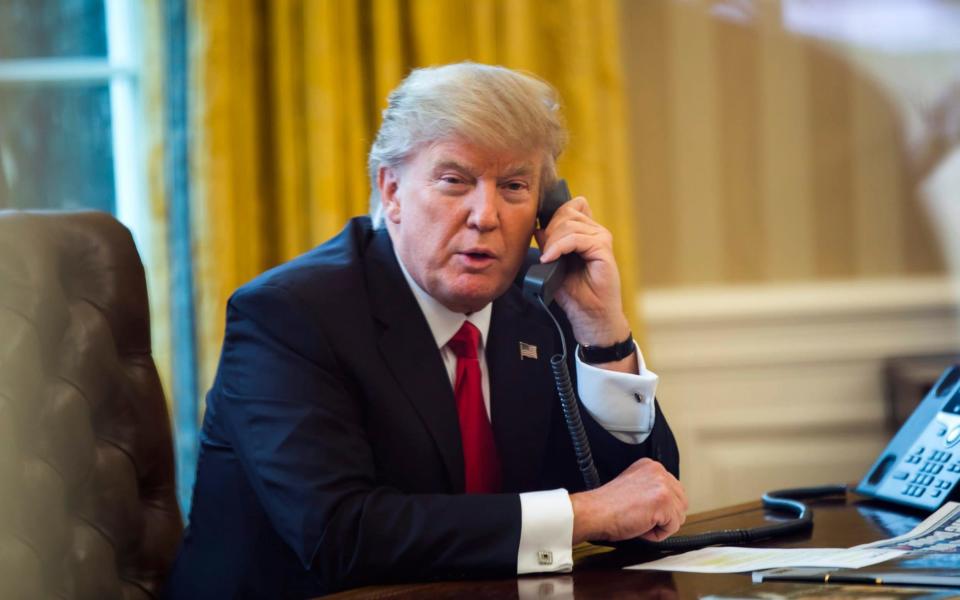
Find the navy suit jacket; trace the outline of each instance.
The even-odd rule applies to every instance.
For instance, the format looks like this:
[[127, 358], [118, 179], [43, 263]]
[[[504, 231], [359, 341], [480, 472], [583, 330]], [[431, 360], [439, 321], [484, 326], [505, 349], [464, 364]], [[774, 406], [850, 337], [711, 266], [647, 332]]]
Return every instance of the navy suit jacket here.
[[[430, 330], [399, 267], [386, 230], [373, 230], [367, 217], [353, 219], [338, 236], [306, 254], [264, 274], [238, 290], [229, 300], [225, 339], [216, 379], [207, 397], [198, 470], [189, 523], [167, 590], [172, 598], [305, 597], [376, 582], [462, 577], [515, 575], [521, 522], [518, 492], [564, 487], [573, 492], [583, 488], [549, 369], [549, 354], [558, 345], [555, 328], [543, 311], [523, 300], [516, 285], [494, 302], [486, 349], [490, 382], [491, 419], [502, 468], [503, 494], [464, 495], [464, 472], [458, 419], [451, 385]], [[641, 456], [654, 457], [676, 475], [679, 457], [673, 436], [659, 409], [653, 432], [642, 445], [623, 444], [582, 412], [602, 479], [609, 480]], [[519, 342], [537, 345], [539, 359], [520, 358]], [[556, 309], [572, 346], [572, 335], [563, 314]]]

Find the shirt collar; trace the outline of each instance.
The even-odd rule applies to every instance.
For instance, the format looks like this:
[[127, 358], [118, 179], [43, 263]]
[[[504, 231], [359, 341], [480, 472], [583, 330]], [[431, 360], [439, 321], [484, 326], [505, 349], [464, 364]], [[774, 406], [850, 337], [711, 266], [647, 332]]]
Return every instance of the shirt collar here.
[[460, 328], [464, 321], [470, 321], [480, 331], [480, 351], [484, 350], [492, 313], [492, 303], [488, 303], [483, 308], [468, 315], [451, 311], [420, 287], [408, 272], [399, 256], [395, 253], [398, 264], [424, 315], [438, 348], [443, 348], [446, 344]]

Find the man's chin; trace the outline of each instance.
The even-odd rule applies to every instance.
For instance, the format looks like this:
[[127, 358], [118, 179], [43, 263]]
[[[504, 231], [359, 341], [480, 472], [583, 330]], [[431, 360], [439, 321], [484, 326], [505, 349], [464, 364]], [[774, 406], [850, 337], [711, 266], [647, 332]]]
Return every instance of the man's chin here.
[[461, 272], [458, 276], [447, 279], [448, 284], [439, 290], [442, 294], [434, 296], [439, 302], [452, 311], [463, 313], [470, 313], [480, 310], [504, 293], [510, 286], [513, 280], [512, 278], [508, 279], [504, 276], [493, 276], [489, 274], [483, 276], [471, 275], [465, 276]]
[[500, 295], [499, 290], [492, 289], [488, 287], [479, 289], [458, 289], [450, 290], [448, 294], [443, 298], [437, 298], [441, 303], [449, 309], [455, 312], [466, 313], [470, 313], [478, 311], [482, 309]]
[[468, 297], [458, 296], [440, 300], [445, 307], [454, 312], [466, 314], [472, 313], [481, 310], [495, 298], [486, 296], [478, 297]]

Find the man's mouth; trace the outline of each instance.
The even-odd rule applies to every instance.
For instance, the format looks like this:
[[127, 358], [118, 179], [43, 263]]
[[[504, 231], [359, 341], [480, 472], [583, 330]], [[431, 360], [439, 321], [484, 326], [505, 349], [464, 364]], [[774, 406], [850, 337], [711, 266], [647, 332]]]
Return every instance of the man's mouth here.
[[491, 263], [495, 258], [495, 254], [483, 248], [474, 248], [460, 252], [459, 254], [468, 266], [477, 267], [482, 267]]
[[490, 250], [484, 247], [472, 247], [459, 252], [462, 254], [468, 256], [472, 258], [495, 258], [495, 254]]

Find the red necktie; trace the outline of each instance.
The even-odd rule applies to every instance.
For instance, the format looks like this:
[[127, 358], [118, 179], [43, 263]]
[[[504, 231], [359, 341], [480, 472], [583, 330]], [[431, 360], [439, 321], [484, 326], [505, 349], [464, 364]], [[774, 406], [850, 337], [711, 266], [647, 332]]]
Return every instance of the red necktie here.
[[465, 474], [465, 492], [470, 493], [494, 493], [500, 491], [500, 466], [489, 418], [486, 411], [482, 391], [482, 378], [477, 351], [481, 332], [467, 320], [447, 344], [457, 357], [456, 374], [454, 390], [458, 411], [463, 451]]

